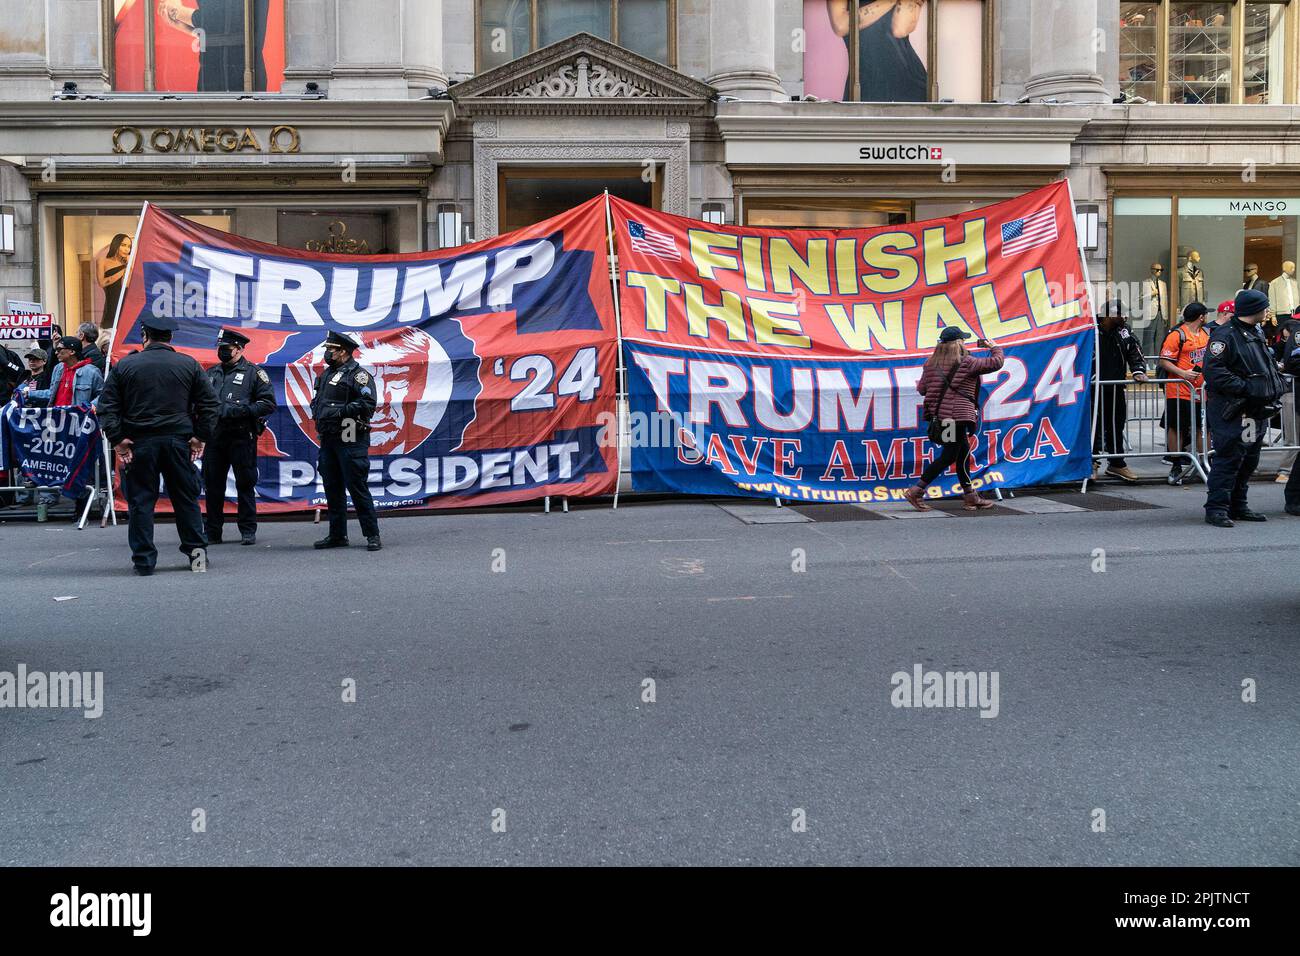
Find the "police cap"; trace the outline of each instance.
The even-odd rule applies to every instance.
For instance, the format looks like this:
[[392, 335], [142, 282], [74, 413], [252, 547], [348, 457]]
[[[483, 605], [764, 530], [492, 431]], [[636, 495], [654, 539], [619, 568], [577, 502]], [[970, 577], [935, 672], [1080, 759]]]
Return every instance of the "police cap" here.
[[220, 329], [217, 339], [217, 345], [229, 345], [241, 348], [245, 347], [250, 341], [249, 337], [234, 329], [224, 327]]
[[168, 316], [146, 315], [139, 320], [141, 325], [147, 329], [163, 332], [174, 332], [178, 330], [179, 325], [175, 318]]
[[331, 330], [327, 333], [325, 344], [340, 347], [348, 350], [350, 354], [361, 348], [361, 343], [355, 339], [351, 334]]

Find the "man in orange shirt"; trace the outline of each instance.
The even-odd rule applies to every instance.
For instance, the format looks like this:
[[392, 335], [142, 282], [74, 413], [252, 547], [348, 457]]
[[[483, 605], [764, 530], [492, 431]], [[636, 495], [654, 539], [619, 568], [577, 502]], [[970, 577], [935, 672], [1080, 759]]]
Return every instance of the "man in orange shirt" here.
[[1201, 364], [1209, 337], [1204, 328], [1208, 308], [1200, 302], [1191, 302], [1184, 309], [1181, 323], [1168, 333], [1157, 361], [1161, 376], [1175, 380], [1165, 385], [1167, 446], [1171, 468], [1167, 480], [1170, 485], [1180, 484], [1196, 469], [1185, 458], [1173, 457], [1176, 452], [1187, 451], [1199, 429], [1200, 402], [1193, 402], [1192, 390], [1200, 388], [1203, 383]]

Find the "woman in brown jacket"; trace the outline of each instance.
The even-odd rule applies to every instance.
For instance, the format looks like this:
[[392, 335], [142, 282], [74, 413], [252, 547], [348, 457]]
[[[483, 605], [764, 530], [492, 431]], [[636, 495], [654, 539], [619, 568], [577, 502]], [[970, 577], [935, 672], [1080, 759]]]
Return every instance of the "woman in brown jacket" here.
[[979, 416], [977, 405], [982, 376], [1002, 368], [1004, 360], [1004, 350], [984, 339], [977, 339], [977, 347], [992, 349], [988, 357], [978, 358], [969, 354], [962, 343], [970, 334], [951, 326], [943, 329], [934, 352], [926, 362], [917, 387], [923, 397], [927, 421], [941, 424], [945, 437], [939, 456], [923, 471], [918, 484], [904, 491], [905, 499], [920, 512], [932, 509], [922, 501], [927, 487], [955, 463], [962, 488], [966, 511], [994, 507], [994, 502], [984, 499], [973, 489], [967, 463], [970, 450], [968, 436], [974, 433]]

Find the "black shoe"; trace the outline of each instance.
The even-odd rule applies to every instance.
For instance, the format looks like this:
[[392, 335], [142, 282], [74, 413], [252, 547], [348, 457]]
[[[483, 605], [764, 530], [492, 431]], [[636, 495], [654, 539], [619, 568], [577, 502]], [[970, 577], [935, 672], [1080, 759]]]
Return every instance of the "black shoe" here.
[[1231, 514], [1231, 519], [1236, 521], [1257, 522], [1263, 522], [1267, 521], [1267, 517], [1248, 508]]
[[133, 572], [139, 576], [150, 576], [154, 574], [154, 570], [152, 567], [140, 566], [133, 566]]
[[382, 545], [380, 536], [376, 535], [367, 537], [367, 551], [377, 551], [382, 549]]
[[256, 545], [256, 534], [251, 532], [249, 533], [245, 533], [241, 535], [241, 545], [247, 546]]
[[1289, 505], [1285, 507], [1285, 512], [1289, 515], [1300, 517], [1300, 505]]
[[214, 533], [210, 531], [207, 533], [208, 543], [211, 544], [219, 544], [224, 543], [223, 538], [221, 533]]
[[315, 549], [326, 549], [350, 546], [347, 537], [339, 538], [328, 536], [317, 541], [313, 545]]
[[1235, 527], [1234, 523], [1225, 512], [1210, 512], [1206, 514], [1205, 522], [1213, 526], [1223, 528], [1230, 528]]
[[1166, 479], [1168, 484], [1172, 486], [1181, 485], [1183, 482], [1183, 464], [1179, 462], [1174, 462]]

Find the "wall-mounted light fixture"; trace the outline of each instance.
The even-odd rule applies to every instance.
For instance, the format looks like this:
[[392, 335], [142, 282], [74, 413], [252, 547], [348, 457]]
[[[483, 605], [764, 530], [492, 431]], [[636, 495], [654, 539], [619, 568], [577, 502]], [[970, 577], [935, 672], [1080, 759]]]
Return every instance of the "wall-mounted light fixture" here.
[[1099, 219], [1100, 207], [1096, 205], [1081, 205], [1076, 207], [1075, 219], [1076, 223], [1076, 231], [1080, 248], [1091, 251], [1099, 248]]
[[462, 228], [462, 216], [456, 203], [439, 203], [437, 207], [436, 218], [438, 237], [438, 247], [443, 249], [454, 247], [461, 244]]
[[14, 206], [0, 206], [0, 254], [12, 255], [16, 252], [15, 237], [15, 228], [16, 216]]

